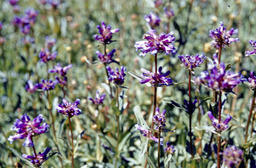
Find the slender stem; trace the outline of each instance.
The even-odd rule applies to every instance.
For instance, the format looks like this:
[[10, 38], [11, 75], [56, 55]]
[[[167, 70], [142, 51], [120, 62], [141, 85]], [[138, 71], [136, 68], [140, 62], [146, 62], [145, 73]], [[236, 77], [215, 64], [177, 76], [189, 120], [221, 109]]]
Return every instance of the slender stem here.
[[[112, 89], [109, 79], [109, 75], [107, 70], [107, 66], [108, 65], [104, 64], [106, 73], [108, 79], [108, 83], [110, 90], [110, 98], [113, 98]], [[104, 44], [104, 56], [106, 56], [107, 55], [107, 51], [106, 44]]]
[[[117, 168], [117, 163], [119, 152], [119, 148], [118, 150], [119, 146], [119, 133], [120, 129], [118, 128], [120, 127], [119, 124], [120, 126], [119, 120], [119, 110], [117, 115], [116, 114], [117, 122], [117, 139], [116, 152], [115, 159], [116, 157], [115, 162], [115, 168]], [[116, 88], [116, 97], [117, 105], [118, 111], [119, 109], [119, 90], [118, 86], [116, 86], [117, 90]]]
[[[221, 138], [218, 134], [218, 139], [217, 137], [218, 143], [217, 158], [217, 168], [220, 168], [221, 162], [220, 164], [221, 160], [220, 156], [221, 146]], [[221, 99], [222, 93], [220, 90], [219, 94], [219, 98], [218, 111], [218, 122], [221, 123], [221, 115], [222, 103]]]
[[253, 98], [251, 104], [251, 108], [250, 109], [248, 118], [246, 127], [245, 136], [245, 143], [247, 143], [248, 135], [248, 130], [250, 123], [251, 119], [255, 104], [256, 90], [254, 90]]
[[[190, 151], [193, 159], [194, 157], [193, 149], [192, 134], [192, 114], [193, 113], [189, 114], [189, 130], [190, 144]], [[189, 71], [189, 80], [188, 84], [189, 90], [189, 103], [192, 103], [191, 90], [191, 78], [192, 74], [190, 69]]]
[[56, 138], [56, 132], [55, 125], [55, 121], [52, 111], [52, 109], [50, 100], [50, 96], [49, 91], [46, 91], [47, 95], [48, 105], [49, 105], [48, 109], [51, 117], [52, 125], [52, 127], [55, 140]]
[[35, 157], [37, 157], [36, 149], [35, 148], [33, 140], [33, 137], [31, 137], [31, 139], [33, 146], [32, 147]]
[[71, 135], [71, 139], [72, 149], [71, 153], [72, 161], [71, 159], [72, 163], [72, 168], [74, 168], [74, 150], [73, 137], [72, 125], [71, 124], [70, 116], [68, 116], [69, 126], [70, 131]]
[[251, 136], [252, 136], [254, 129], [253, 130], [254, 126], [254, 122], [256, 118], [256, 113], [254, 113], [253, 116], [251, 127]]
[[221, 59], [222, 45], [221, 47], [220, 45], [218, 52], [218, 59], [220, 65]]
[[191, 80], [192, 74], [190, 69], [189, 72], [189, 81], [188, 85], [189, 89], [189, 100], [191, 100]]
[[159, 127], [158, 132], [159, 130], [158, 139], [158, 168], [160, 168], [160, 143], [161, 131], [161, 127]]

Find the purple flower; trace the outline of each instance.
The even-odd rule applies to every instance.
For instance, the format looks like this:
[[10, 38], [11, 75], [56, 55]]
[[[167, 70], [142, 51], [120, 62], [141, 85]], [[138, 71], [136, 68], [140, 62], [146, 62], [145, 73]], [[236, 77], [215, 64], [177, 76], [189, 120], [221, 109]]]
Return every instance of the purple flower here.
[[61, 105], [60, 103], [56, 109], [58, 110], [58, 112], [68, 116], [71, 118], [72, 117], [75, 115], [79, 115], [81, 114], [81, 110], [77, 107], [80, 103], [80, 100], [79, 99], [75, 99], [77, 100], [73, 103], [68, 102], [66, 99], [63, 99]]
[[154, 2], [155, 8], [159, 8], [163, 3], [163, 0], [155, 0]]
[[3, 26], [1, 21], [0, 23], [0, 31], [1, 31]]
[[176, 53], [176, 50], [173, 44], [173, 43], [175, 40], [173, 33], [169, 33], [169, 34], [162, 33], [159, 35], [157, 34], [155, 30], [150, 30], [149, 32], [144, 35], [144, 41], [140, 41], [135, 43], [135, 48], [140, 51], [140, 55], [143, 56], [144, 56], [148, 53], [155, 55], [154, 54], [165, 52], [164, 53], [167, 55], [171, 53], [174, 54]]
[[15, 140], [19, 139], [23, 139], [26, 138], [24, 144], [23, 142], [23, 146], [27, 146], [29, 147], [34, 146], [32, 139], [33, 137], [41, 134], [46, 132], [50, 126], [46, 123], [41, 124], [44, 120], [43, 116], [41, 114], [32, 120], [30, 120], [29, 116], [26, 114], [25, 114], [20, 118], [22, 119], [17, 119], [15, 123], [14, 122], [13, 130], [17, 131], [16, 132], [16, 134], [12, 136], [11, 135], [8, 139], [10, 142], [11, 143]]
[[[146, 129], [141, 126], [137, 124], [136, 123], [135, 127], [138, 131], [139, 130], [142, 135], [152, 140], [157, 143], [158, 143], [158, 137], [155, 136], [151, 130]], [[163, 145], [163, 138], [160, 138], [160, 144]]]
[[22, 43], [25, 45], [29, 45], [35, 43], [35, 39], [29, 36], [26, 36], [22, 38]]
[[51, 49], [56, 43], [56, 39], [48, 36], [45, 38], [45, 46], [47, 49]]
[[159, 26], [161, 21], [159, 17], [155, 14], [151, 12], [151, 13], [147, 15], [146, 14], [144, 18], [149, 25], [151, 29], [153, 29]]
[[46, 5], [48, 0], [39, 0], [39, 1], [42, 5]]
[[28, 19], [30, 24], [34, 24], [36, 21], [36, 19], [38, 15], [38, 11], [34, 10], [36, 9], [31, 8], [29, 10], [28, 8], [25, 12], [25, 18], [27, 18]]
[[245, 52], [245, 56], [248, 56], [256, 54], [256, 39], [255, 41], [251, 40], [249, 41], [250, 45], [254, 48], [253, 49], [252, 51], [247, 51]]
[[47, 155], [50, 151], [51, 149], [49, 146], [48, 149], [47, 147], [43, 153], [39, 152], [38, 154], [34, 155], [30, 156], [32, 155], [28, 155], [24, 154], [21, 156], [26, 159], [30, 160], [30, 162], [34, 165], [38, 167], [44, 162], [48, 159]]
[[71, 67], [72, 69], [72, 64], [70, 64], [64, 67], [60, 67], [62, 66], [58, 63], [55, 67], [54, 65], [54, 68], [50, 70], [49, 69], [49, 73], [56, 73], [62, 76], [66, 76], [67, 72]]
[[41, 83], [37, 83], [35, 86], [35, 87], [44, 91], [54, 90], [53, 89], [55, 88], [56, 82], [51, 80], [42, 80], [42, 82]]
[[221, 22], [219, 27], [218, 28], [214, 30], [210, 30], [209, 36], [213, 39], [212, 43], [213, 47], [217, 48], [217, 49], [221, 47], [221, 48], [227, 46], [229, 46], [231, 43], [239, 41], [239, 38], [232, 38], [232, 36], [238, 34], [238, 30], [233, 28], [232, 27], [229, 31], [225, 29], [227, 28], [223, 26], [225, 25]]
[[104, 64], [109, 64], [113, 62], [118, 63], [118, 62], [113, 59], [114, 54], [116, 51], [114, 48], [111, 52], [107, 53], [107, 55], [100, 53], [102, 52], [96, 51], [96, 55], [97, 54], [99, 60]]
[[19, 0], [9, 0], [10, 5], [15, 6], [18, 4]]
[[93, 104], [98, 105], [103, 104], [103, 102], [106, 96], [106, 94], [102, 94], [101, 96], [98, 90], [96, 92], [96, 96], [93, 100], [93, 98], [89, 98], [89, 99]]
[[250, 77], [248, 78], [249, 86], [253, 89], [255, 89], [256, 87], [256, 77], [253, 72], [250, 72]]
[[13, 20], [12, 21], [12, 25], [13, 23], [14, 27], [18, 27], [21, 23], [21, 18], [17, 16], [14, 16]]
[[228, 168], [232, 168], [235, 167], [240, 164], [240, 163], [243, 159], [243, 151], [235, 146], [229, 146], [231, 147], [227, 147], [223, 152], [223, 159], [224, 165], [228, 167]]
[[112, 35], [115, 33], [119, 32], [119, 29], [111, 29], [111, 27], [109, 24], [108, 26], [103, 22], [102, 21], [101, 26], [99, 25], [97, 26], [99, 33], [100, 34], [94, 35], [95, 40], [96, 40], [105, 44], [109, 44], [109, 43], [113, 42], [112, 39]]
[[26, 82], [25, 89], [26, 91], [30, 93], [34, 93], [37, 89], [37, 87], [35, 84], [34, 86], [31, 80], [29, 80]]
[[59, 0], [48, 0], [48, 4], [50, 4], [53, 9], [57, 9], [60, 4]]
[[217, 132], [221, 132], [225, 130], [229, 127], [228, 124], [231, 120], [233, 118], [229, 115], [227, 115], [226, 119], [223, 121], [219, 122], [218, 119], [216, 119], [213, 115], [211, 111], [210, 112], [209, 110], [208, 115], [211, 121], [213, 126], [216, 130]]
[[169, 86], [173, 84], [171, 78], [167, 78], [167, 77], [170, 73], [170, 71], [168, 71], [164, 73], [162, 71], [162, 67], [160, 66], [158, 70], [158, 73], [156, 74], [152, 72], [148, 71], [144, 69], [142, 69], [142, 77], [143, 79], [139, 82], [142, 84], [148, 83], [148, 82], [152, 85], [150, 86], [155, 86], [160, 87], [164, 85]]
[[173, 145], [172, 146], [170, 142], [167, 142], [166, 144], [166, 148], [164, 149], [166, 153], [171, 154], [173, 154], [175, 151], [175, 149]]
[[127, 75], [125, 74], [126, 68], [122, 66], [121, 65], [120, 73], [119, 70], [120, 69], [116, 68], [116, 71], [112, 70], [108, 65], [107, 69], [109, 78], [108, 76], [108, 78], [110, 82], [113, 82], [117, 85], [122, 85], [124, 83], [124, 79], [126, 78], [123, 78]]
[[183, 106], [188, 114], [193, 114], [194, 110], [195, 112], [197, 100], [196, 98], [192, 103], [192, 100], [187, 101], [187, 100], [184, 99], [184, 105]]
[[164, 9], [165, 14], [169, 20], [175, 15], [173, 10], [172, 10], [170, 6], [166, 7]]
[[153, 117], [153, 121], [156, 127], [155, 128], [157, 131], [160, 127], [161, 128], [165, 127], [166, 120], [165, 116], [166, 110], [163, 110], [162, 114], [157, 106], [155, 113], [155, 115]]
[[243, 81], [242, 75], [238, 73], [230, 72], [232, 71], [227, 71], [226, 68], [225, 64], [223, 63], [218, 64], [217, 62], [217, 58], [215, 56], [214, 59], [213, 64], [209, 65], [209, 72], [207, 71], [201, 72], [201, 73], [200, 77], [196, 78], [195, 80], [197, 84], [204, 84], [210, 88], [216, 91], [222, 91], [231, 92], [233, 88], [237, 86], [239, 83]]
[[188, 55], [183, 55], [179, 56], [179, 58], [184, 65], [189, 69], [192, 70], [197, 67], [201, 64], [203, 63], [206, 58], [204, 55], [202, 55], [196, 54], [195, 56], [191, 55], [192, 56]]
[[52, 52], [52, 53], [47, 49], [41, 49], [40, 54], [39, 52], [39, 57], [42, 62], [47, 63], [47, 62], [55, 59], [57, 55], [57, 52]]

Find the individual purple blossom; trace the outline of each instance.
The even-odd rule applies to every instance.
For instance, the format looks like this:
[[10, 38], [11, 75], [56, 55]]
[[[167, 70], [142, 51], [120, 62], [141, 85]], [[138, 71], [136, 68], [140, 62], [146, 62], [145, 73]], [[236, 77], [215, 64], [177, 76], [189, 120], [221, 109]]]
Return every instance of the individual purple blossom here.
[[21, 18], [17, 16], [14, 16], [13, 20], [12, 21], [12, 25], [13, 23], [14, 27], [19, 27], [19, 26], [21, 22]]
[[243, 151], [235, 146], [229, 146], [231, 147], [227, 147], [223, 152], [223, 161], [224, 165], [228, 167], [228, 168], [232, 168], [235, 167], [240, 164], [241, 161], [242, 163], [243, 157]]
[[25, 114], [20, 118], [22, 119], [17, 119], [15, 123], [14, 122], [13, 130], [17, 131], [16, 132], [16, 134], [12, 136], [11, 135], [8, 139], [10, 142], [11, 144], [14, 140], [21, 139], [25, 139], [23, 146], [27, 146], [29, 147], [34, 146], [32, 139], [33, 137], [44, 133], [48, 130], [49, 126], [47, 123], [42, 123], [44, 120], [43, 116], [41, 114], [32, 120], [31, 120], [27, 114]]
[[195, 56], [191, 55], [183, 55], [179, 56], [180, 61], [189, 69], [192, 70], [197, 67], [201, 64], [203, 63], [206, 58], [204, 55], [202, 55], [196, 54]]
[[135, 48], [140, 51], [140, 55], [143, 56], [144, 56], [148, 53], [153, 55], [155, 54], [164, 52], [167, 55], [171, 54], [170, 53], [174, 54], [176, 53], [176, 49], [173, 44], [173, 43], [175, 40], [175, 38], [172, 32], [168, 33], [169, 34], [162, 33], [159, 35], [157, 34], [155, 30], [150, 30], [149, 32], [144, 35], [144, 41], [139, 41], [135, 43]]
[[2, 30], [3, 26], [2, 22], [0, 22], [0, 32]]
[[256, 77], [253, 72], [250, 72], [250, 77], [248, 79], [249, 85], [252, 89], [256, 89]]
[[217, 132], [221, 132], [229, 128], [228, 124], [231, 120], [233, 118], [229, 115], [228, 114], [226, 118], [223, 122], [223, 120], [219, 122], [218, 119], [216, 119], [213, 115], [211, 111], [210, 112], [209, 110], [208, 115], [211, 121], [213, 126], [216, 130]]
[[107, 26], [104, 22], [102, 22], [100, 27], [100, 25], [97, 26], [97, 28], [99, 32], [99, 34], [95, 35], [94, 36], [95, 40], [96, 40], [104, 44], [108, 44], [112, 42], [113, 42], [112, 39], [112, 35], [115, 33], [119, 32], [119, 29], [112, 29], [110, 25]]
[[96, 94], [96, 95], [94, 99], [93, 98], [89, 98], [89, 99], [93, 104], [98, 105], [103, 104], [103, 102], [106, 96], [106, 94], [104, 94], [104, 93], [100, 95], [99, 91], [97, 89]]
[[197, 84], [204, 84], [210, 88], [216, 91], [222, 91], [231, 92], [233, 88], [237, 86], [238, 84], [244, 80], [241, 74], [232, 72], [233, 71], [227, 71], [226, 68], [225, 64], [221, 62], [220, 65], [218, 62], [217, 64], [217, 59], [215, 56], [214, 59], [213, 64], [210, 64], [209, 67], [209, 72], [207, 71], [201, 72], [201, 73], [200, 77], [196, 78], [195, 80]]
[[166, 144], [166, 148], [164, 149], [165, 153], [169, 154], [173, 154], [175, 151], [175, 149], [173, 145], [172, 146], [170, 142], [167, 142]]
[[245, 56], [248, 56], [256, 54], [256, 39], [255, 41], [251, 40], [249, 41], [250, 45], [254, 48], [253, 49], [252, 51], [247, 51], [245, 52]]
[[51, 80], [42, 80], [42, 82], [41, 83], [37, 83], [35, 87], [41, 90], [46, 91], [53, 90], [55, 88], [56, 82]]
[[155, 86], [160, 87], [164, 85], [169, 86], [173, 84], [173, 83], [172, 79], [167, 77], [168, 75], [169, 77], [170, 71], [168, 71], [164, 73], [162, 71], [162, 67], [160, 66], [158, 70], [158, 73], [156, 74], [152, 72], [148, 71], [144, 69], [142, 69], [142, 80], [139, 82], [142, 84], [148, 83], [148, 82], [152, 85], [150, 86]]
[[25, 89], [26, 91], [30, 93], [33, 93], [37, 90], [37, 86], [33, 84], [31, 80], [29, 80], [26, 82]]
[[61, 105], [60, 103], [56, 109], [58, 110], [58, 112], [63, 114], [66, 115], [71, 118], [72, 117], [75, 115], [79, 115], [81, 114], [81, 110], [77, 107], [80, 103], [80, 100], [79, 99], [75, 99], [77, 100], [73, 103], [68, 102], [66, 99], [63, 99]]
[[47, 63], [47, 62], [55, 59], [57, 55], [57, 52], [51, 52], [47, 49], [41, 49], [40, 54], [39, 52], [39, 57], [42, 62]]
[[10, 5], [15, 6], [18, 4], [19, 0], [9, 0]]
[[45, 48], [50, 49], [56, 44], [56, 39], [48, 36], [46, 36], [45, 41]]
[[109, 76], [108, 78], [110, 82], [114, 82], [117, 85], [121, 85], [125, 82], [124, 81], [126, 75], [125, 73], [126, 69], [123, 65], [122, 67], [121, 65], [120, 72], [118, 68], [116, 68], [116, 71], [112, 70], [111, 67], [107, 66], [109, 67], [106, 68], [108, 72], [108, 76]]
[[161, 21], [159, 17], [155, 14], [151, 12], [151, 13], [147, 15], [146, 14], [144, 18], [145, 20], [149, 25], [151, 29], [154, 29], [159, 26]]
[[159, 8], [163, 3], [163, 0], [155, 0], [154, 2], [155, 8]]
[[113, 59], [113, 57], [116, 51], [114, 48], [113, 50], [106, 54], [106, 55], [101, 53], [100, 51], [96, 51], [96, 53], [98, 57], [98, 58], [100, 61], [101, 62], [104, 64], [109, 64], [113, 62], [118, 63], [117, 61]]
[[[146, 129], [141, 126], [137, 124], [136, 123], [135, 127], [138, 131], [139, 130], [142, 135], [152, 140], [157, 143], [158, 143], [159, 139], [158, 141], [158, 137], [155, 136], [151, 130]], [[163, 138], [160, 138], [160, 144], [163, 145]]]
[[53, 9], [57, 9], [60, 4], [59, 0], [48, 0], [48, 4], [50, 4]]
[[174, 12], [170, 6], [166, 7], [165, 6], [164, 10], [166, 17], [170, 20], [173, 16], [174, 18], [175, 13], [174, 15]]
[[184, 105], [183, 106], [186, 112], [191, 115], [193, 114], [196, 108], [197, 99], [193, 100], [195, 101], [189, 100], [188, 102], [185, 98], [184, 101]]
[[153, 121], [155, 125], [155, 129], [158, 130], [159, 128], [163, 128], [166, 126], [165, 122], [166, 124], [166, 120], [165, 116], [166, 110], [163, 110], [161, 113], [160, 111], [158, 107], [157, 106], [155, 113], [155, 115], [153, 117]]
[[41, 153], [40, 151], [39, 153], [35, 155], [36, 154], [32, 155], [29, 155], [23, 154], [22, 157], [28, 160], [30, 160], [30, 161], [33, 165], [38, 167], [42, 165], [42, 163], [46, 161], [48, 159], [47, 154], [50, 152], [51, 148], [49, 147], [47, 147], [44, 152]]
[[219, 27], [218, 28], [214, 30], [210, 30], [209, 36], [213, 39], [212, 44], [212, 46], [218, 49], [218, 48], [222, 48], [229, 45], [234, 42], [238, 42], [239, 40], [239, 38], [234, 38], [231, 36], [238, 34], [238, 29], [231, 28], [230, 30], [227, 30], [223, 23], [221, 22]]
[[29, 21], [29, 23], [33, 25], [34, 24], [35, 24], [38, 14], [38, 11], [34, 10], [36, 9], [30, 8], [25, 11], [25, 16], [23, 17], [26, 17]]
[[56, 73], [62, 76], [66, 76], [68, 70], [72, 68], [72, 64], [66, 65], [68, 66], [62, 67], [58, 62], [58, 64], [54, 66], [54, 68], [49, 70], [49, 73]]

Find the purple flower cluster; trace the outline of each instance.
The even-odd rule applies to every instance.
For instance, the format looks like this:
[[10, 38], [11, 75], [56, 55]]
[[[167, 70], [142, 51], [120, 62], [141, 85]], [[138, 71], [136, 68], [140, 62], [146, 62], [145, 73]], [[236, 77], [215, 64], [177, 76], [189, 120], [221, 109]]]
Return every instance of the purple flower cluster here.
[[0, 32], [2, 30], [3, 26], [2, 22], [0, 22]]
[[249, 41], [250, 45], [254, 48], [253, 49], [252, 51], [247, 51], [245, 52], [245, 56], [248, 56], [256, 54], [256, 39], [255, 41], [251, 40]]
[[39, 57], [41, 61], [41, 62], [46, 63], [52, 60], [56, 60], [55, 59], [57, 55], [57, 52], [51, 52], [47, 49], [41, 49], [40, 54], [39, 52]]
[[72, 64], [68, 65], [64, 67], [60, 67], [62, 66], [60, 64], [56, 64], [58, 65], [54, 66], [54, 68], [49, 70], [49, 73], [56, 73], [60, 75], [55, 77], [57, 78], [56, 79], [58, 83], [62, 86], [65, 86], [67, 83], [68, 78], [67, 78], [66, 74], [67, 76], [67, 72], [71, 67], [72, 69]]
[[223, 152], [223, 159], [224, 165], [228, 167], [228, 168], [232, 168], [235, 167], [240, 164], [240, 163], [243, 159], [243, 151], [235, 146], [229, 146], [231, 147], [227, 147]]
[[56, 43], [57, 42], [56, 39], [48, 36], [46, 36], [45, 41], [45, 48], [50, 49], [52, 49], [52, 46], [53, 48]]
[[189, 69], [192, 70], [197, 67], [201, 64], [203, 63], [206, 58], [204, 55], [202, 55], [196, 54], [195, 56], [191, 55], [183, 55], [179, 56], [180, 61]]
[[116, 51], [116, 49], [113, 49], [113, 50], [106, 54], [106, 55], [101, 53], [100, 51], [96, 51], [96, 53], [98, 57], [98, 59], [99, 59], [101, 63], [105, 64], [109, 64], [113, 62], [118, 63], [117, 61], [113, 59], [114, 55]]
[[13, 130], [17, 131], [16, 132], [16, 134], [12, 136], [11, 135], [8, 139], [10, 142], [11, 143], [15, 140], [19, 139], [23, 139], [26, 138], [26, 139], [23, 144], [23, 146], [27, 146], [30, 147], [34, 146], [32, 139], [33, 137], [41, 134], [46, 132], [50, 126], [46, 123], [41, 124], [44, 120], [43, 116], [41, 114], [32, 120], [31, 120], [27, 114], [25, 114], [20, 118], [22, 119], [17, 119], [15, 123], [14, 124]]
[[151, 12], [151, 13], [147, 15], [146, 14], [144, 18], [149, 25], [151, 29], [154, 29], [159, 26], [161, 21], [159, 17], [155, 14]]
[[47, 147], [43, 153], [39, 152], [39, 153], [35, 155], [36, 154], [32, 155], [28, 155], [24, 154], [21, 156], [26, 159], [30, 160], [30, 162], [34, 165], [38, 167], [42, 165], [42, 163], [46, 161], [48, 159], [47, 154], [50, 152], [51, 148]]
[[55, 11], [57, 9], [60, 4], [59, 0], [39, 0], [39, 2], [43, 5], [47, 5], [47, 4], [53, 8]]
[[222, 48], [226, 46], [229, 46], [231, 43], [239, 41], [239, 38], [234, 38], [231, 36], [238, 34], [238, 30], [233, 28], [232, 28], [228, 31], [222, 22], [221, 22], [219, 27], [218, 28], [214, 30], [210, 30], [209, 36], [213, 39], [212, 43], [213, 47], [217, 48]]
[[165, 151], [165, 153], [172, 154], [175, 152], [175, 149], [173, 145], [172, 146], [170, 142], [167, 142], [166, 144], [166, 148], [164, 149]]
[[[152, 140], [157, 143], [158, 143], [158, 137], [155, 136], [151, 130], [146, 129], [141, 126], [137, 124], [136, 123], [135, 127], [138, 131], [139, 130], [142, 135]], [[160, 138], [160, 144], [163, 145], [163, 138]]]
[[155, 115], [153, 117], [153, 121], [155, 125], [155, 129], [158, 130], [159, 128], [163, 128], [166, 126], [165, 122], [166, 124], [166, 120], [165, 116], [166, 110], [163, 110], [162, 113], [160, 111], [158, 107], [157, 106], [155, 113]]
[[155, 0], [154, 2], [155, 8], [159, 8], [162, 4], [163, 6], [163, 0]]
[[81, 114], [81, 110], [77, 107], [80, 103], [80, 100], [79, 99], [75, 99], [77, 100], [73, 103], [68, 102], [66, 99], [63, 99], [61, 105], [60, 103], [56, 109], [58, 110], [58, 112], [63, 114], [66, 115], [71, 118], [72, 117], [75, 115], [79, 115]]
[[252, 89], [256, 89], [256, 77], [252, 71], [250, 74], [250, 77], [248, 79], [249, 85], [251, 88]]
[[9, 0], [9, 2], [11, 6], [15, 6], [18, 5], [19, 0]]
[[42, 82], [41, 83], [37, 83], [35, 86], [36, 88], [41, 90], [46, 91], [53, 90], [55, 88], [56, 84], [56, 82], [51, 80], [42, 80]]
[[210, 112], [209, 110], [208, 115], [211, 121], [213, 126], [216, 130], [217, 132], [221, 132], [225, 130], [229, 127], [228, 124], [231, 120], [233, 118], [229, 115], [227, 115], [226, 119], [223, 121], [219, 122], [218, 119], [216, 119], [213, 115], [211, 111]]
[[174, 12], [170, 6], [166, 7], [164, 9], [165, 14], [169, 21], [173, 16], [174, 18]]
[[227, 71], [226, 68], [225, 64], [223, 63], [218, 64], [216, 58], [212, 65], [209, 66], [209, 72], [207, 71], [201, 72], [201, 73], [200, 77], [196, 78], [195, 80], [197, 84], [204, 84], [208, 86], [210, 88], [216, 91], [224, 91], [229, 92], [241, 82], [243, 81], [242, 75], [238, 73], [230, 72], [232, 71]]
[[38, 89], [36, 85], [33, 84], [31, 80], [29, 80], [26, 82], [25, 89], [26, 91], [30, 93], [33, 93]]
[[100, 27], [100, 25], [97, 26], [99, 33], [100, 34], [94, 35], [95, 40], [96, 40], [104, 44], [108, 44], [112, 42], [113, 42], [112, 37], [113, 34], [119, 32], [119, 29], [112, 29], [110, 25], [107, 26], [104, 22], [102, 22]]
[[135, 43], [135, 48], [140, 51], [140, 55], [143, 56], [144, 56], [148, 53], [155, 55], [154, 54], [165, 52], [164, 53], [167, 55], [171, 54], [170, 53], [174, 54], [176, 53], [176, 49], [173, 44], [173, 43], [175, 40], [173, 33], [167, 33], [169, 34], [162, 33], [159, 35], [157, 34], [155, 30], [150, 30], [149, 32], [144, 35], [144, 41], [139, 41]]
[[122, 85], [124, 83], [124, 79], [126, 78], [123, 78], [127, 75], [125, 73], [126, 69], [123, 65], [122, 67], [121, 65], [120, 72], [118, 68], [116, 68], [116, 71], [115, 71], [108, 66], [107, 69], [109, 78], [108, 76], [108, 78], [110, 82], [114, 82], [117, 85]]
[[195, 101], [190, 100], [188, 101], [184, 99], [184, 103], [183, 107], [184, 107], [186, 112], [191, 115], [193, 114], [196, 108], [197, 99], [193, 100]]
[[96, 93], [96, 97], [93, 99], [94, 98], [89, 98], [89, 99], [93, 104], [98, 105], [103, 104], [103, 102], [106, 96], [106, 94], [104, 94], [104, 93], [100, 95], [99, 91], [97, 89]]
[[172, 79], [167, 77], [168, 75], [169, 77], [170, 71], [168, 71], [164, 73], [162, 71], [162, 67], [160, 66], [158, 70], [158, 73], [156, 74], [152, 72], [148, 71], [144, 69], [142, 69], [142, 77], [143, 79], [139, 82], [142, 84], [148, 83], [148, 82], [153, 86], [155, 86], [160, 87], [164, 85], [168, 86], [173, 84], [172, 81]]

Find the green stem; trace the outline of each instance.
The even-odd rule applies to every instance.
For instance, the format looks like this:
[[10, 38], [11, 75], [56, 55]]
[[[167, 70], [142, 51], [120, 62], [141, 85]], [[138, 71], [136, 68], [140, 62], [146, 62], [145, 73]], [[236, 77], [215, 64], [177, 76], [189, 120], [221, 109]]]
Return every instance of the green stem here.
[[[218, 139], [217, 137], [218, 142], [217, 157], [217, 168], [220, 168], [221, 164], [220, 151], [221, 153], [221, 138], [218, 134]], [[221, 114], [222, 102], [221, 98], [222, 94], [221, 90], [219, 93], [219, 102], [218, 106], [219, 104], [218, 109], [218, 122], [221, 123]]]
[[161, 131], [161, 127], [159, 127], [158, 132], [159, 130], [158, 139], [158, 168], [160, 168], [160, 156], [161, 158], [160, 153], [160, 143]]
[[74, 150], [73, 137], [72, 125], [71, 124], [70, 116], [68, 116], [69, 126], [70, 131], [71, 135], [71, 139], [72, 149], [71, 154], [72, 168], [74, 168]]
[[246, 131], [245, 136], [245, 143], [247, 143], [248, 135], [248, 130], [250, 123], [251, 119], [255, 104], [256, 90], [254, 90], [253, 98], [251, 104], [251, 106], [248, 118], [246, 128], [246, 129], [245, 133]]
[[116, 102], [118, 110], [118, 114], [116, 114], [117, 122], [117, 139], [116, 150], [115, 150], [116, 152], [115, 159], [116, 157], [115, 162], [115, 168], [117, 168], [117, 164], [119, 152], [119, 138], [120, 130], [119, 126], [120, 128], [119, 117], [119, 89], [117, 85], [116, 87], [116, 101], [118, 102]]

